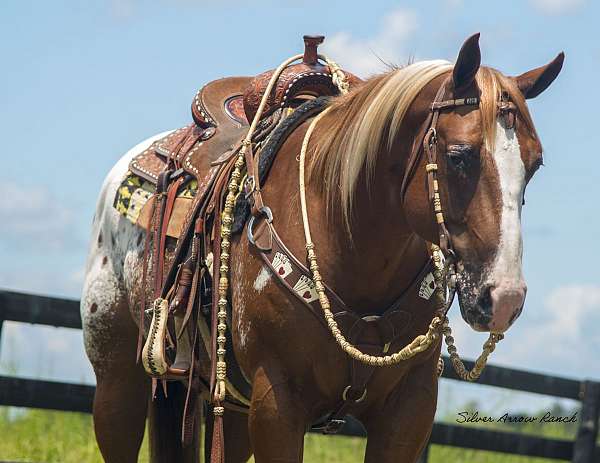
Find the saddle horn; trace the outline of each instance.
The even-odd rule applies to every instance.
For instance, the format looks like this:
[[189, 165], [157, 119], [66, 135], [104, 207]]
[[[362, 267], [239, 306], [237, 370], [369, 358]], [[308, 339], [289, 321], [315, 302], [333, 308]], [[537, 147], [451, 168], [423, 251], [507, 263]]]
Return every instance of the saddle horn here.
[[321, 35], [314, 35], [316, 36], [308, 35], [304, 35], [303, 37], [305, 48], [303, 59], [303, 63], [309, 65], [316, 65], [318, 61], [318, 53], [317, 49], [320, 44], [324, 42], [325, 37]]

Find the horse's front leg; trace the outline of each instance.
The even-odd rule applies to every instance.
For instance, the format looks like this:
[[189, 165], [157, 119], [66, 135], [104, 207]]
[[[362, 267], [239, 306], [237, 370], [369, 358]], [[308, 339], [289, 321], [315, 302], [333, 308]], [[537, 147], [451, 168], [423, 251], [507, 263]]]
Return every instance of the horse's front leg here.
[[363, 419], [368, 435], [365, 463], [413, 463], [417, 461], [431, 433], [437, 402], [437, 384], [436, 361], [430, 360], [410, 371], [404, 380], [382, 404], [369, 412], [368, 416]]
[[307, 424], [307, 412], [301, 399], [290, 387], [290, 383], [276, 366], [259, 367], [254, 376], [252, 399], [249, 418], [249, 424], [250, 436], [256, 463], [277, 462], [297, 463], [302, 461], [303, 449], [303, 439]]

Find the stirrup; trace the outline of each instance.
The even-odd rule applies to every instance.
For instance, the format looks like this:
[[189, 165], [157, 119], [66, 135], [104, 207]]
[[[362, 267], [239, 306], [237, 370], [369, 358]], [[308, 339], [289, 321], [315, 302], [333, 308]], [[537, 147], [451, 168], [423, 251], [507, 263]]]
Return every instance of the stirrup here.
[[157, 298], [154, 302], [152, 310], [153, 314], [149, 330], [149, 334], [142, 351], [142, 361], [144, 368], [149, 375], [156, 378], [169, 380], [174, 379], [180, 379], [188, 376], [192, 360], [191, 355], [192, 348], [189, 344], [189, 340], [186, 340], [186, 346], [183, 339], [178, 344], [177, 354], [173, 364], [169, 365], [166, 354], [167, 324], [169, 312], [169, 302], [165, 299], [161, 298]]
[[166, 360], [165, 347], [169, 304], [167, 300], [162, 298], [158, 298], [153, 302], [152, 313], [152, 318], [148, 335], [142, 351], [142, 363], [147, 373], [154, 377], [161, 377], [167, 373], [169, 366]]

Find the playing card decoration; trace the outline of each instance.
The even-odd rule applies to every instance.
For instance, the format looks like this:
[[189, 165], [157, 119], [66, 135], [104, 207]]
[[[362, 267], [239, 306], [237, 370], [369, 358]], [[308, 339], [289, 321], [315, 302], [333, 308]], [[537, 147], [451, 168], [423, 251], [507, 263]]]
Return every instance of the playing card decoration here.
[[295, 285], [294, 284], [293, 290], [298, 294], [308, 303], [312, 302], [318, 299], [318, 296], [313, 280], [303, 274]]
[[276, 252], [272, 262], [273, 267], [280, 277], [284, 279], [292, 272], [292, 268], [289, 257], [280, 252]]
[[426, 300], [429, 300], [436, 288], [435, 280], [432, 273], [428, 273], [423, 280], [420, 287], [419, 292], [419, 297], [420, 297]]

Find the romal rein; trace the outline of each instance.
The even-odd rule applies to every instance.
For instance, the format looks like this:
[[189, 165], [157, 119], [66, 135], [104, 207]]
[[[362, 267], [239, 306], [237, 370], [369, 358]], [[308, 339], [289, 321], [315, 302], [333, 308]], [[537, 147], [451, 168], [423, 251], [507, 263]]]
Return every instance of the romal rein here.
[[[436, 312], [426, 333], [419, 335], [410, 343], [395, 353], [382, 356], [365, 354], [346, 340], [332, 314], [331, 307], [319, 269], [315, 247], [312, 241], [306, 203], [304, 176], [305, 156], [310, 137], [316, 125], [323, 115], [327, 113], [327, 109], [314, 118], [305, 134], [300, 155], [299, 190], [309, 267], [326, 324], [338, 344], [351, 358], [372, 366], [387, 366], [405, 361], [435, 344], [441, 335], [445, 336], [451, 360], [457, 373], [462, 379], [472, 381], [479, 377], [495, 344], [503, 338], [502, 334], [492, 333], [484, 344], [482, 353], [476, 361], [473, 369], [468, 372], [458, 356], [446, 314], [453, 300], [455, 284], [454, 255], [449, 234], [444, 221], [437, 179], [437, 138], [436, 129], [440, 110], [469, 105], [479, 105], [479, 98], [443, 100], [448, 78], [438, 90], [422, 132], [417, 140], [422, 140], [422, 146], [427, 156], [426, 164], [429, 199], [433, 206], [440, 238], [440, 246], [431, 244], [434, 268]], [[219, 269], [218, 319], [217, 340], [216, 382], [213, 394], [213, 412], [216, 419], [221, 420], [224, 410], [223, 403], [226, 392], [225, 382], [226, 376], [225, 349], [226, 311], [229, 282], [229, 252], [234, 203], [238, 193], [243, 189], [252, 206], [252, 214], [247, 226], [251, 244], [253, 224], [257, 220], [264, 220], [271, 224], [273, 217], [270, 208], [263, 203], [255, 160], [252, 150], [252, 137], [270, 92], [284, 68], [303, 56], [297, 55], [283, 62], [273, 74], [247, 134], [237, 155], [228, 186], [228, 190], [221, 219], [221, 256], [215, 269]], [[347, 93], [349, 87], [345, 75], [335, 63], [322, 54], [317, 56], [328, 64], [332, 73], [332, 79], [342, 94]], [[402, 187], [403, 196], [420, 158], [421, 146], [418, 142], [411, 153]], [[242, 173], [245, 169], [247, 176], [244, 184]], [[438, 373], [444, 368], [441, 358]]]
[[[495, 348], [496, 343], [503, 339], [503, 333], [491, 333], [488, 339], [483, 346], [483, 351], [476, 361], [473, 369], [468, 371], [458, 355], [447, 317], [447, 313], [452, 303], [455, 293], [456, 275], [454, 263], [454, 256], [449, 233], [446, 226], [442, 209], [437, 178], [437, 137], [436, 128], [441, 110], [462, 106], [479, 104], [479, 98], [467, 98], [448, 100], [443, 100], [449, 77], [441, 85], [431, 106], [430, 113], [424, 125], [425, 133], [416, 140], [422, 140], [423, 149], [427, 155], [426, 169], [430, 203], [432, 203], [438, 228], [440, 246], [431, 243], [431, 248], [434, 266], [436, 312], [426, 333], [418, 336], [410, 343], [395, 353], [382, 356], [365, 354], [347, 340], [341, 332], [330, 309], [331, 307], [319, 269], [314, 243], [312, 241], [306, 203], [304, 172], [305, 157], [311, 135], [320, 119], [327, 111], [323, 112], [312, 121], [305, 135], [300, 155], [300, 172], [299, 179], [300, 199], [309, 265], [324, 316], [330, 331], [338, 344], [351, 358], [372, 366], [386, 366], [396, 364], [409, 359], [432, 346], [439, 339], [440, 333], [444, 335], [452, 363], [459, 377], [464, 380], [474, 381], [481, 375], [490, 354]], [[408, 184], [408, 180], [419, 161], [420, 145], [416, 144], [411, 155], [402, 186], [403, 197]], [[443, 369], [443, 362], [440, 357], [438, 368], [439, 375]]]

